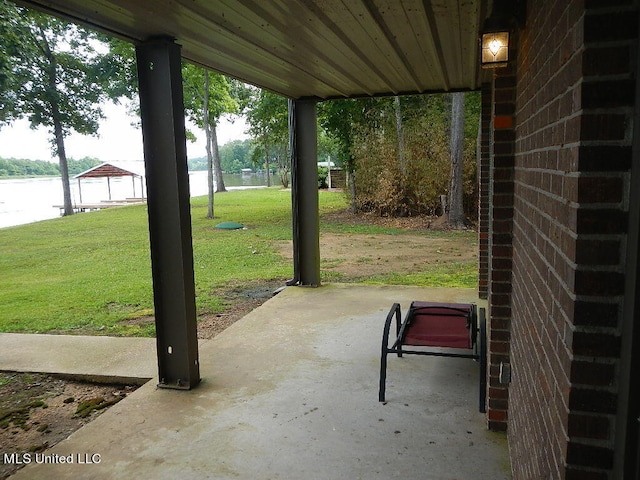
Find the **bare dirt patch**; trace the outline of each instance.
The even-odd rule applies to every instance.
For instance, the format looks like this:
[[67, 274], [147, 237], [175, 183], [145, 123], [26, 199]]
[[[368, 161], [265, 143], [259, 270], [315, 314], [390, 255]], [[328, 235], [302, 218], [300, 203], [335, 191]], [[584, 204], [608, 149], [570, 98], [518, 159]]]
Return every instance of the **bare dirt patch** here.
[[[340, 281], [353, 282], [363, 278], [380, 275], [391, 272], [402, 272], [408, 274], [423, 271], [427, 266], [440, 263], [465, 262], [477, 257], [477, 251], [467, 238], [432, 238], [419, 235], [406, 234], [394, 236], [386, 235], [322, 234], [320, 238], [321, 268], [326, 272], [333, 272]], [[292, 258], [291, 242], [284, 242], [279, 245], [281, 254], [286, 258]]]
[[[103, 412], [107, 408], [121, 400], [137, 388], [137, 385], [117, 385], [97, 384], [75, 381], [42, 374], [0, 372], [0, 454], [2, 458], [0, 465], [0, 479], [5, 479], [21, 467], [18, 461], [28, 458], [22, 455], [29, 454], [33, 460], [36, 453], [40, 453], [59, 442]], [[17, 454], [13, 462], [7, 462], [13, 454]]]
[[[342, 282], [356, 282], [364, 278], [391, 272], [404, 272], [408, 274], [422, 271], [430, 264], [467, 262], [477, 258], [477, 245], [465, 236], [424, 236], [425, 231], [448, 231], [448, 227], [441, 217], [384, 217], [374, 214], [354, 214], [345, 209], [324, 214], [321, 221], [354, 225], [372, 225], [400, 229], [404, 233], [396, 235], [320, 233], [321, 270]], [[285, 284], [288, 279], [276, 279], [269, 281], [231, 284], [212, 292], [225, 300], [227, 307], [224, 312], [200, 317], [198, 321], [198, 337], [204, 339], [213, 337], [273, 296], [274, 292]], [[280, 253], [287, 262], [292, 260], [292, 241], [277, 244]]]
[[224, 288], [216, 289], [213, 293], [221, 297], [226, 302], [227, 306], [224, 312], [220, 313], [201, 316], [198, 320], [198, 338], [203, 339], [207, 339], [212, 338], [232, 324], [259, 306], [273, 296], [277, 290], [285, 285], [287, 279], [277, 279], [269, 281], [252, 282], [233, 285], [229, 285]]
[[[321, 271], [330, 273], [341, 282], [356, 282], [364, 278], [391, 272], [404, 272], [408, 274], [423, 271], [428, 264], [469, 262], [477, 257], [477, 246], [465, 236], [424, 236], [425, 231], [448, 231], [448, 227], [441, 217], [384, 217], [374, 214], [354, 214], [346, 209], [323, 214], [322, 221], [355, 225], [375, 225], [403, 230], [399, 235], [373, 234], [348, 234], [320, 233]], [[202, 339], [212, 338], [233, 323], [272, 297], [275, 291], [284, 285], [288, 279], [275, 279], [270, 281], [242, 283], [228, 285], [213, 292], [228, 304], [224, 312], [202, 316], [198, 320], [198, 337]], [[292, 260], [292, 241], [277, 244], [280, 253], [287, 262]]]

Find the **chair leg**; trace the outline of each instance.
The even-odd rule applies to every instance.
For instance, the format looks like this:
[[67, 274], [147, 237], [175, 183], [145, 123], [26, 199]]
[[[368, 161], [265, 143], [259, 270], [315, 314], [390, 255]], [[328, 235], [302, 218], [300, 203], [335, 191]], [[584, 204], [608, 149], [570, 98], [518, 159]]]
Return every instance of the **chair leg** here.
[[386, 386], [386, 376], [387, 360], [387, 356], [386, 351], [383, 351], [381, 359], [380, 381], [379, 382], [379, 402], [385, 402]]
[[386, 384], [387, 356], [389, 350], [388, 345], [391, 323], [394, 317], [397, 319], [400, 314], [400, 306], [398, 303], [394, 303], [386, 318], [383, 334], [381, 348], [381, 362], [379, 384], [379, 402], [385, 402]]

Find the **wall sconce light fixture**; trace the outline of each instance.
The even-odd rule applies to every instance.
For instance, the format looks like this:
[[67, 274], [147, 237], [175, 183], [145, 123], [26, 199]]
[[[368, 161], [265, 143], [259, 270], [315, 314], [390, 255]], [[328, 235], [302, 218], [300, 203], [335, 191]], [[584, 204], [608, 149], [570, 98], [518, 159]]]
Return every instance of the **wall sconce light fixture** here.
[[495, 68], [507, 66], [509, 59], [509, 48], [510, 34], [519, 25], [524, 25], [525, 8], [525, 0], [494, 0], [491, 14], [484, 22], [481, 34], [481, 62], [482, 68]]
[[509, 31], [505, 30], [506, 31], [487, 32], [483, 32], [481, 43], [481, 60], [482, 68], [494, 68], [507, 66], [509, 58]]

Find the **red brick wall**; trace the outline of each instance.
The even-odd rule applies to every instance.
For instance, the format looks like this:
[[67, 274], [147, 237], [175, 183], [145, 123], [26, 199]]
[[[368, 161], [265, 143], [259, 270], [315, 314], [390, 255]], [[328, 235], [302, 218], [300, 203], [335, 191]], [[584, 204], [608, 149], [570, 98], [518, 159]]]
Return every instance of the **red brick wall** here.
[[635, 82], [632, 78], [631, 55], [637, 36], [637, 13], [632, 0], [544, 0], [529, 3], [526, 27], [520, 34], [517, 63], [516, 131], [513, 179], [513, 267], [511, 303], [511, 345], [512, 382], [509, 389], [509, 440], [514, 479], [611, 479], [617, 392], [616, 370], [621, 348], [617, 332], [624, 291], [624, 244], [626, 236], [628, 185], [631, 154], [631, 121]]

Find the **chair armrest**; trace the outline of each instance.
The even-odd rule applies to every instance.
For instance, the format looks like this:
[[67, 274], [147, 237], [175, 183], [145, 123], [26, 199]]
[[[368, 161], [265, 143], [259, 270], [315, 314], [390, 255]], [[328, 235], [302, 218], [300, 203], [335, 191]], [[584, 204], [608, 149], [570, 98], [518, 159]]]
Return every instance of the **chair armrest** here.
[[388, 349], [388, 339], [390, 334], [391, 324], [395, 316], [396, 324], [396, 335], [398, 334], [400, 329], [401, 315], [401, 308], [399, 303], [394, 303], [386, 317], [385, 324], [383, 332], [382, 347], [384, 349]]

